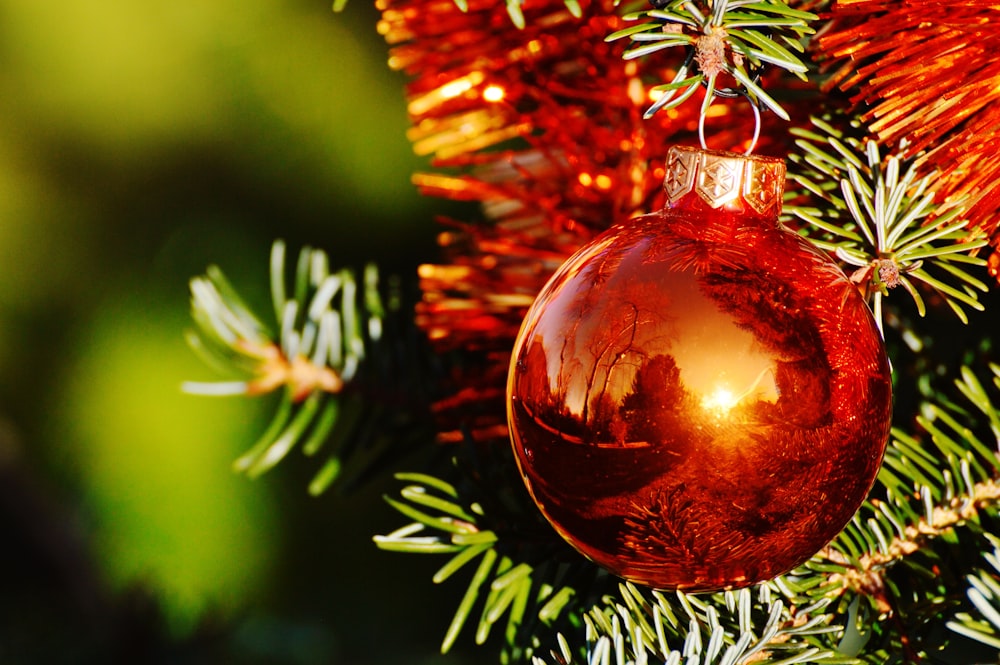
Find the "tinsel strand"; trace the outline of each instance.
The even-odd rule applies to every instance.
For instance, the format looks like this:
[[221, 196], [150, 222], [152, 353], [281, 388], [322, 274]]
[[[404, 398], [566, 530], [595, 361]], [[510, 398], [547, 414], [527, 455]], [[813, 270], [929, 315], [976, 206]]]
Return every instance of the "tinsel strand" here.
[[937, 188], [945, 201], [967, 197], [970, 202], [966, 214], [972, 224], [990, 233], [994, 247], [1000, 240], [1000, 163], [994, 158], [1000, 148], [1000, 63], [994, 55], [1000, 50], [1000, 33], [995, 29], [1000, 13], [995, 3], [978, 0], [941, 1], [937, 0], [841, 0], [832, 6], [832, 28], [817, 41], [816, 50], [832, 75], [827, 85], [851, 91], [853, 104], [861, 111], [869, 127], [885, 143], [906, 138], [908, 155], [919, 155], [918, 162], [924, 174], [940, 172]]

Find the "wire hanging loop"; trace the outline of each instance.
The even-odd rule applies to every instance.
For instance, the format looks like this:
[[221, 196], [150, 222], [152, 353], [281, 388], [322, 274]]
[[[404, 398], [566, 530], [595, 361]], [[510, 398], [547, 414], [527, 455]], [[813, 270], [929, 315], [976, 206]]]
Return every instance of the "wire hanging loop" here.
[[735, 90], [731, 88], [719, 89], [714, 89], [714, 80], [707, 81], [705, 97], [699, 116], [698, 134], [702, 149], [708, 150], [705, 134], [705, 121], [709, 110], [716, 97], [734, 98], [740, 96], [745, 97], [749, 103], [754, 115], [754, 130], [751, 142], [744, 154], [749, 156], [753, 151], [759, 139], [761, 127], [761, 115], [760, 108], [755, 99], [744, 90], [740, 89]]

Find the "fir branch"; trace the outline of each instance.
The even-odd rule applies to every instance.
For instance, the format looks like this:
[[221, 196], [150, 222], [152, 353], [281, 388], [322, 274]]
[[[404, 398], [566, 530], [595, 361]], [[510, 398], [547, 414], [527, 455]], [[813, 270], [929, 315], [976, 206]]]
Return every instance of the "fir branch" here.
[[[959, 528], [965, 528], [968, 538], [983, 538], [983, 516], [995, 514], [1000, 503], [1000, 456], [995, 426], [998, 411], [995, 402], [972, 371], [965, 367], [955, 387], [968, 400], [968, 406], [943, 400], [925, 404], [916, 420], [922, 434], [913, 437], [895, 428], [873, 496], [833, 542], [791, 576], [818, 581], [801, 598], [827, 599], [841, 597], [843, 603], [859, 595], [868, 601], [872, 616], [890, 617], [900, 612], [901, 606], [914, 602], [912, 595], [901, 591], [894, 577], [899, 565], [908, 569], [928, 583], [927, 597], [934, 599], [919, 610], [927, 617], [939, 616], [953, 607], [954, 601], [945, 599], [950, 582], [926, 570], [926, 562], [938, 569], [947, 569], [932, 546], [936, 542], [953, 542], [960, 549]], [[911, 618], [906, 626], [913, 649], [922, 639], [917, 621]], [[875, 623], [874, 630], [886, 640], [900, 639], [900, 635]], [[990, 365], [994, 385], [1000, 389], [1000, 365]], [[987, 431], [992, 438], [991, 444], [983, 436]]]
[[[339, 422], [344, 421], [345, 388], [355, 380], [369, 347], [380, 340], [386, 311], [378, 286], [378, 273], [374, 266], [367, 267], [360, 282], [351, 270], [331, 272], [325, 252], [305, 247], [298, 257], [290, 292], [286, 280], [285, 245], [279, 241], [271, 249], [270, 278], [274, 323], [268, 327], [254, 314], [216, 266], [209, 267], [205, 275], [191, 280], [191, 311], [195, 327], [186, 334], [189, 345], [214, 369], [237, 379], [215, 382], [185, 382], [184, 391], [204, 395], [259, 395], [280, 390], [281, 396], [276, 413], [256, 444], [234, 462], [234, 468], [255, 478], [275, 466], [297, 445], [309, 456], [317, 454], [329, 440]], [[321, 494], [341, 473], [345, 449], [333, 450], [308, 487], [311, 494]]]
[[629, 38], [635, 45], [624, 53], [625, 60], [644, 57], [662, 50], [679, 46], [684, 47], [686, 54], [672, 81], [654, 88], [661, 95], [645, 113], [647, 119], [658, 111], [679, 106], [701, 86], [707, 90], [702, 110], [704, 114], [714, 95], [718, 93], [722, 75], [727, 75], [738, 83], [754, 105], [767, 107], [786, 121], [790, 118], [782, 106], [758, 85], [757, 80], [765, 66], [775, 66], [804, 79], [808, 68], [796, 53], [804, 52], [803, 39], [814, 32], [808, 23], [819, 18], [812, 13], [793, 9], [780, 0], [713, 0], [701, 5], [688, 0], [673, 0], [658, 8], [625, 15], [627, 21], [644, 21], [607, 36], [606, 41]]
[[984, 310], [977, 296], [989, 288], [966, 267], [984, 267], [986, 262], [974, 253], [989, 242], [981, 231], [969, 229], [966, 220], [960, 217], [962, 202], [951, 202], [947, 209], [935, 204], [931, 175], [918, 178], [914, 163], [893, 153], [883, 157], [877, 143], [846, 136], [827, 122], [813, 118], [813, 123], [819, 132], [792, 128], [800, 153], [790, 155], [789, 179], [801, 189], [785, 209], [785, 217], [794, 217], [804, 223], [803, 232], [818, 245], [854, 269], [851, 278], [871, 301], [878, 325], [883, 328], [882, 301], [894, 287], [901, 286], [913, 300], [921, 317], [927, 312], [921, 290], [929, 290], [942, 298], [963, 323], [969, 322], [965, 309]]
[[[885, 491], [885, 499], [874, 498], [868, 501], [849, 526], [829, 547], [841, 556], [859, 561], [862, 574], [878, 569], [917, 550], [928, 540], [939, 536], [958, 525], [976, 520], [979, 511], [997, 506], [1000, 501], [1000, 459], [995, 442], [990, 446], [969, 426], [974, 414], [959, 405], [927, 403], [916, 421], [925, 434], [919, 439], [895, 429], [877, 482]], [[961, 394], [976, 396], [969, 402], [994, 425], [998, 409], [984, 391], [978, 378], [967, 368], [963, 368], [962, 377], [954, 383]], [[991, 365], [995, 383], [1000, 387], [1000, 365]], [[866, 551], [859, 557], [852, 548], [852, 543], [864, 543]]]
[[[527, 639], [538, 624], [551, 624], [565, 614], [573, 603], [575, 591], [561, 582], [574, 564], [544, 564], [537, 567], [500, 552], [502, 545], [496, 532], [481, 525], [486, 513], [478, 503], [462, 505], [458, 489], [437, 477], [414, 473], [396, 474], [397, 480], [409, 483], [400, 490], [400, 499], [386, 496], [386, 501], [399, 512], [414, 521], [386, 535], [377, 535], [372, 539], [380, 549], [399, 552], [445, 554], [453, 555], [433, 576], [433, 583], [443, 583], [461, 570], [478, 561], [469, 584], [445, 634], [441, 647], [442, 654], [449, 651], [463, 628], [474, 624], [475, 643], [484, 644], [495, 627], [503, 623], [504, 639], [509, 651], [517, 658], [530, 656], [535, 646]], [[477, 604], [481, 606], [477, 618], [475, 614]]]
[[990, 534], [985, 534], [993, 546], [992, 552], [984, 553], [983, 557], [989, 565], [988, 569], [984, 568], [967, 577], [969, 584], [967, 596], [978, 616], [965, 612], [959, 614], [946, 624], [952, 631], [986, 645], [1000, 652], [1000, 539]]
[[[762, 584], [757, 587], [699, 596], [648, 590], [623, 582], [617, 596], [609, 595], [585, 614], [587, 650], [580, 660], [566, 647], [552, 653], [550, 662], [562, 665], [577, 663], [623, 663], [636, 664], [652, 662], [730, 665], [761, 662], [800, 663], [857, 663], [856, 659], [839, 654], [831, 644], [831, 637], [841, 634], [842, 628], [830, 624], [831, 615], [826, 613], [827, 599], [794, 609], [784, 602], [772, 584]], [[546, 662], [541, 658], [535, 657], [535, 665]]]

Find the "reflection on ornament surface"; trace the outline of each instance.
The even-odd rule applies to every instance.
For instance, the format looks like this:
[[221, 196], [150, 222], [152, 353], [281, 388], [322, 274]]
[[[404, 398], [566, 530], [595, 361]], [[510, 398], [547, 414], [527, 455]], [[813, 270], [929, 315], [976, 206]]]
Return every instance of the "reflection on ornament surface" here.
[[508, 385], [508, 416], [515, 454], [530, 494], [557, 531], [586, 556], [624, 578], [649, 586], [697, 591], [745, 586], [784, 573], [819, 550], [846, 525], [869, 491], [884, 453], [891, 413], [891, 379], [882, 341], [865, 302], [843, 273], [825, 255], [777, 223], [784, 167], [779, 160], [672, 149], [666, 182], [669, 207], [613, 228], [577, 252], [543, 289], [529, 312], [515, 346]]

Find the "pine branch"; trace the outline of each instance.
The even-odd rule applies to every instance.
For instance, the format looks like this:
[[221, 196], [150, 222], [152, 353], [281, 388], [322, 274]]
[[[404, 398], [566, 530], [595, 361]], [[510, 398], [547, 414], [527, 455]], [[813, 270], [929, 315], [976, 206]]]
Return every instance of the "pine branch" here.
[[[587, 650], [583, 659], [575, 659], [571, 651], [564, 647], [552, 655], [551, 662], [563, 665], [574, 663], [626, 663], [639, 665], [652, 662], [730, 665], [761, 662], [800, 663], [857, 663], [856, 659], [842, 656], [824, 644], [828, 635], [842, 633], [840, 626], [830, 625], [831, 616], [823, 612], [829, 601], [822, 600], [807, 607], [791, 608], [777, 596], [774, 585], [762, 584], [754, 588], [701, 596], [645, 590], [630, 584], [620, 584], [618, 597], [609, 596], [585, 615]], [[546, 662], [536, 657], [535, 663]]]
[[539, 624], [548, 625], [565, 616], [574, 605], [576, 593], [566, 582], [583, 560], [554, 563], [551, 556], [534, 557], [544, 563], [536, 566], [523, 559], [524, 549], [520, 548], [522, 561], [502, 552], [504, 544], [496, 532], [480, 524], [487, 519], [483, 507], [477, 503], [462, 505], [458, 490], [448, 482], [426, 474], [401, 473], [396, 475], [397, 480], [409, 483], [400, 490], [400, 498], [386, 497], [386, 501], [399, 512], [413, 521], [389, 534], [374, 536], [375, 545], [384, 550], [413, 553], [452, 554], [451, 558], [433, 576], [434, 583], [443, 583], [460, 571], [476, 562], [475, 571], [447, 630], [441, 646], [442, 653], [449, 651], [463, 628], [471, 623], [475, 628], [475, 643], [483, 644], [496, 626], [503, 624], [504, 638], [509, 657], [519, 660], [529, 657], [538, 645], [531, 640]]
[[977, 294], [988, 291], [988, 286], [968, 269], [984, 267], [987, 262], [974, 254], [989, 242], [980, 230], [970, 230], [961, 215], [962, 202], [950, 202], [948, 208], [935, 204], [932, 175], [919, 178], [912, 160], [905, 160], [895, 154], [883, 156], [877, 143], [844, 135], [827, 122], [813, 118], [817, 132], [792, 128], [800, 153], [790, 155], [789, 179], [801, 189], [785, 209], [785, 217], [794, 217], [806, 224], [802, 231], [817, 244], [854, 269], [851, 278], [871, 300], [877, 322], [883, 327], [882, 300], [898, 285], [912, 298], [921, 317], [927, 312], [922, 291], [930, 291], [943, 299], [964, 324], [968, 322], [965, 309], [984, 310]]
[[378, 288], [378, 273], [373, 265], [366, 268], [360, 281], [350, 269], [331, 272], [325, 252], [307, 247], [300, 252], [291, 285], [286, 284], [285, 246], [280, 240], [273, 245], [270, 264], [270, 280], [274, 322], [270, 327], [248, 307], [218, 268], [211, 265], [204, 276], [191, 279], [191, 310], [195, 328], [187, 333], [188, 344], [212, 367], [236, 380], [213, 382], [186, 382], [182, 389], [193, 394], [255, 396], [277, 391], [281, 395], [275, 415], [257, 443], [234, 462], [234, 469], [255, 478], [271, 469], [298, 446], [306, 456], [315, 456], [325, 447], [333, 448], [309, 485], [311, 495], [325, 491], [341, 474], [346, 458], [360, 452], [362, 442], [369, 441], [368, 458], [374, 457], [373, 422], [390, 419], [368, 400], [361, 400], [351, 388], [359, 385], [364, 361], [381, 338], [387, 314], [399, 307], [398, 293], [391, 291], [387, 307]]
[[788, 71], [804, 80], [808, 67], [796, 53], [804, 52], [803, 39], [814, 32], [808, 23], [819, 18], [812, 13], [793, 9], [780, 0], [717, 0], [700, 5], [688, 0], [672, 0], [655, 9], [628, 14], [624, 18], [629, 21], [645, 21], [608, 35], [606, 42], [628, 37], [635, 45], [624, 53], [625, 60], [644, 57], [668, 48], [683, 47], [686, 53], [671, 82], [654, 88], [661, 96], [644, 114], [647, 119], [660, 110], [673, 108], [683, 103], [700, 87], [707, 89], [701, 113], [706, 113], [714, 95], [721, 94], [721, 76], [726, 75], [740, 85], [753, 104], [769, 108], [784, 120], [790, 119], [785, 109], [758, 84], [762, 69], [770, 65]]
[[966, 594], [979, 616], [966, 612], [958, 614], [953, 621], [946, 622], [949, 628], [959, 634], [986, 645], [1000, 652], [1000, 539], [990, 534], [985, 534], [993, 546], [992, 552], [984, 553], [983, 557], [990, 567], [981, 569], [976, 573], [968, 576], [969, 586]]
[[[391, 506], [414, 521], [386, 535], [373, 538], [382, 550], [453, 555], [432, 578], [438, 584], [478, 561], [465, 593], [446, 632], [441, 651], [448, 651], [465, 625], [475, 625], [475, 642], [482, 645], [496, 625], [503, 624], [507, 653], [515, 662], [530, 657], [534, 663], [548, 662], [543, 658], [544, 632], [583, 623], [586, 645], [576, 652], [562, 632], [557, 634], [548, 661], [556, 664], [617, 662], [644, 663], [651, 657], [670, 663], [691, 662], [727, 664], [757, 662], [805, 662], [856, 663], [856, 659], [837, 656], [824, 635], [843, 632], [823, 610], [831, 600], [810, 601], [809, 606], [791, 607], [774, 594], [778, 587], [771, 585], [702, 597], [641, 589], [631, 584], [617, 584], [618, 595], [608, 592], [588, 604], [591, 593], [566, 583], [578, 577], [573, 570], [594, 565], [578, 560], [553, 564], [552, 557], [541, 558], [547, 563], [537, 566], [500, 552], [508, 543], [479, 523], [489, 518], [478, 504], [462, 506], [457, 488], [435, 477], [418, 474], [398, 474], [397, 479], [411, 483], [400, 490], [402, 500], [386, 497]], [[523, 547], [505, 548], [519, 553], [523, 559]], [[595, 585], [610, 579], [602, 574]]]
[[[1000, 500], [1000, 457], [998, 450], [997, 406], [973, 372], [964, 367], [956, 386], [968, 405], [944, 400], [924, 405], [916, 421], [922, 432], [913, 437], [896, 428], [873, 494], [844, 531], [825, 549], [805, 565], [798, 575], [817, 580], [806, 597], [819, 598], [843, 597], [842, 605], [857, 594], [867, 601], [868, 622], [883, 643], [882, 651], [872, 648], [871, 655], [918, 648], [929, 638], [921, 629], [922, 620], [930, 623], [955, 610], [956, 601], [948, 592], [957, 582], [943, 573], [954, 566], [945, 560], [961, 555], [963, 548], [977, 548], [985, 534], [984, 517], [996, 515]], [[888, 626], [873, 620], [882, 615], [899, 617], [899, 624]], [[1000, 389], [1000, 365], [990, 365], [994, 385]], [[911, 588], [918, 578], [919, 593]]]

